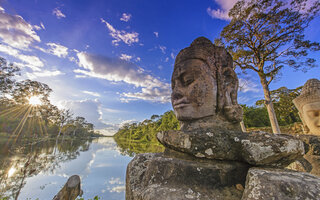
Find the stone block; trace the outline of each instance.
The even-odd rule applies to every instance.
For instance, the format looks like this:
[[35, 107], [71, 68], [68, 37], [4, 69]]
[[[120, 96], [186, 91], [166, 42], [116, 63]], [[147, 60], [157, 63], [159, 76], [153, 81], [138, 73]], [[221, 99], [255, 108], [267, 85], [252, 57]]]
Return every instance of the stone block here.
[[320, 179], [317, 177], [307, 173], [291, 171], [291, 170], [278, 169], [258, 168], [250, 168], [248, 172], [247, 177], [245, 188], [242, 198], [242, 200], [269, 200], [273, 199], [278, 200], [320, 200]]
[[141, 199], [145, 200], [158, 199], [214, 199], [221, 200], [226, 198], [231, 200], [236, 199], [240, 199], [243, 191], [240, 190], [240, 185], [244, 186], [248, 165], [244, 163], [238, 162], [219, 161], [200, 159], [177, 154], [174, 157], [172, 151], [169, 158], [167, 153], [165, 154], [139, 154], [130, 162], [127, 168], [126, 187], [126, 200], [134, 200]]

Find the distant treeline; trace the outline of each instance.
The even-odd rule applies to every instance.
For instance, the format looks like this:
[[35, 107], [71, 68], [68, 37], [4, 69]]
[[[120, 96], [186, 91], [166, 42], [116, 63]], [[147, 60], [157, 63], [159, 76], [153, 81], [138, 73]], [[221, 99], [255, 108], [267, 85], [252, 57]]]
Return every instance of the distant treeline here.
[[[156, 133], [160, 131], [171, 130], [176, 130], [180, 129], [178, 120], [176, 118], [173, 111], [169, 111], [161, 115], [153, 115], [151, 118], [139, 123], [126, 124], [121, 128], [118, 131], [115, 135], [116, 140], [122, 139], [126, 139], [132, 141], [146, 142], [150, 142], [157, 143], [156, 137]], [[298, 111], [292, 102], [293, 99], [297, 97], [300, 94], [302, 86], [295, 89], [287, 89], [286, 87], [282, 87], [278, 89], [271, 91], [271, 94], [273, 101], [274, 108], [277, 116], [278, 121], [280, 126], [284, 126], [292, 124], [301, 121], [298, 114]], [[247, 128], [254, 127], [266, 127], [270, 126], [270, 121], [268, 115], [267, 109], [264, 105], [264, 100], [258, 100], [254, 106], [241, 105], [243, 109], [243, 119], [244, 123]]]
[[179, 123], [173, 111], [169, 111], [167, 112], [166, 112], [162, 115], [152, 115], [150, 119], [147, 119], [142, 122], [138, 123], [124, 124], [118, 131], [114, 136], [117, 139], [123, 139], [134, 140], [142, 142], [152, 142], [157, 143], [156, 134], [156, 133], [160, 131], [171, 130], [179, 130], [180, 128]]

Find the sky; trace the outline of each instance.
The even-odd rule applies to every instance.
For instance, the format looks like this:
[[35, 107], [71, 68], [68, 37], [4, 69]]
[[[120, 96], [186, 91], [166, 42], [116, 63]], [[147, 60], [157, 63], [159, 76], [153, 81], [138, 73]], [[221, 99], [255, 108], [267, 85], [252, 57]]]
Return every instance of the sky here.
[[[114, 134], [123, 123], [142, 121], [150, 117], [154, 114], [160, 115], [172, 108], [170, 100], [171, 89], [170, 82], [175, 57], [180, 50], [190, 45], [193, 40], [201, 36], [206, 37], [212, 41], [219, 36], [221, 30], [229, 23], [228, 12], [237, 0], [142, 0], [138, 1], [126, 0], [29, 0], [0, 0], [0, 56], [20, 67], [22, 72], [18, 80], [29, 79], [46, 83], [53, 91], [50, 97], [51, 102], [61, 108], [70, 108], [75, 116], [82, 116], [95, 125], [95, 129], [105, 134], [110, 135]], [[240, 84], [242, 88], [238, 95], [238, 103], [252, 105], [258, 100], [263, 98], [263, 91], [256, 73], [239, 74]], [[295, 71], [289, 68], [284, 68], [280, 77], [271, 83], [270, 90], [285, 86], [292, 89], [302, 85], [310, 78], [320, 78], [319, 68], [310, 69], [307, 73]], [[318, 16], [310, 25], [306, 32], [306, 38], [312, 41], [320, 42], [320, 20]], [[320, 58], [320, 53], [315, 53], [314, 58]]]

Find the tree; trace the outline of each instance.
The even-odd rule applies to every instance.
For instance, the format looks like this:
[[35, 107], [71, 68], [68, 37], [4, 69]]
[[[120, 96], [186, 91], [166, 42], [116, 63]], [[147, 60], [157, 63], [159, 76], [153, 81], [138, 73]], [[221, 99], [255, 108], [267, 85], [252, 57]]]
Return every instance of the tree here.
[[15, 81], [13, 78], [20, 70], [20, 68], [12, 64], [8, 64], [6, 60], [4, 58], [0, 57], [0, 93], [3, 95], [9, 93], [12, 88], [13, 88]]
[[310, 51], [316, 51], [320, 50], [320, 46], [318, 42], [313, 42], [304, 39], [304, 31], [309, 25], [312, 20], [319, 14], [320, 6], [320, 1], [315, 1], [310, 7], [307, 3], [308, 0], [253, 0], [249, 1], [239, 0], [229, 12], [229, 17], [231, 17], [231, 22], [221, 31], [220, 38], [215, 41], [216, 44], [224, 45], [232, 55], [236, 67], [240, 67], [243, 71], [252, 70], [258, 74], [264, 92], [265, 102], [271, 124], [272, 129], [274, 133], [280, 133], [279, 127], [274, 110], [269, 88], [270, 84], [279, 73], [284, 66], [289, 66], [298, 69], [306, 70], [311, 67], [315, 67], [315, 59], [306, 57]]
[[[301, 86], [294, 89], [289, 89], [285, 87], [280, 87], [279, 89], [271, 91], [270, 93], [278, 121], [280, 125], [287, 125], [300, 121], [300, 120], [297, 108], [295, 106], [292, 101], [294, 99], [300, 95], [302, 88], [302, 86]], [[256, 105], [262, 105], [264, 101], [260, 100], [256, 102]]]
[[82, 129], [80, 128], [84, 128], [84, 123], [85, 125], [86, 121], [84, 117], [77, 116], [75, 120], [73, 120], [74, 129], [73, 134], [74, 136], [76, 133], [76, 131]]
[[56, 116], [57, 116], [57, 120], [56, 123], [58, 123], [60, 128], [59, 129], [58, 137], [60, 136], [62, 128], [70, 121], [73, 114], [71, 113], [70, 109], [61, 109], [63, 110], [58, 110], [58, 112]]
[[49, 96], [52, 91], [52, 89], [46, 84], [36, 81], [32, 81], [28, 79], [22, 81], [15, 84], [14, 90], [12, 95], [15, 100], [18, 104], [28, 104], [28, 99], [33, 96], [39, 96], [40, 99], [43, 105], [45, 105], [50, 104], [49, 97]]

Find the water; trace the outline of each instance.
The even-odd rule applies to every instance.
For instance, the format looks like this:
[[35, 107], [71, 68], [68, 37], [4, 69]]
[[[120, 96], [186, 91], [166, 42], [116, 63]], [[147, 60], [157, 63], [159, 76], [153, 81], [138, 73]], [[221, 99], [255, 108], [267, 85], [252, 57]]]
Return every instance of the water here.
[[[81, 178], [81, 185], [84, 199], [92, 198], [97, 195], [105, 200], [118, 200], [125, 199], [125, 174], [127, 165], [131, 160], [135, 150], [131, 149], [138, 149], [138, 152], [146, 152], [150, 151], [150, 145], [147, 145], [149, 149], [141, 149], [141, 145], [136, 146], [131, 144], [127, 145], [123, 143], [117, 145], [113, 138], [106, 137], [90, 140], [67, 140], [56, 144], [54, 140], [50, 141], [40, 142], [30, 145], [20, 145], [20, 147], [15, 148], [14, 153], [8, 150], [4, 156], [5, 149], [3, 150], [0, 159], [1, 163], [0, 178], [0, 196], [8, 196], [13, 199], [18, 195], [18, 199], [52, 199], [58, 192], [66, 182], [69, 177], [77, 173]], [[152, 145], [151, 151], [161, 151], [162, 147]], [[119, 147], [126, 146], [127, 148]]]

